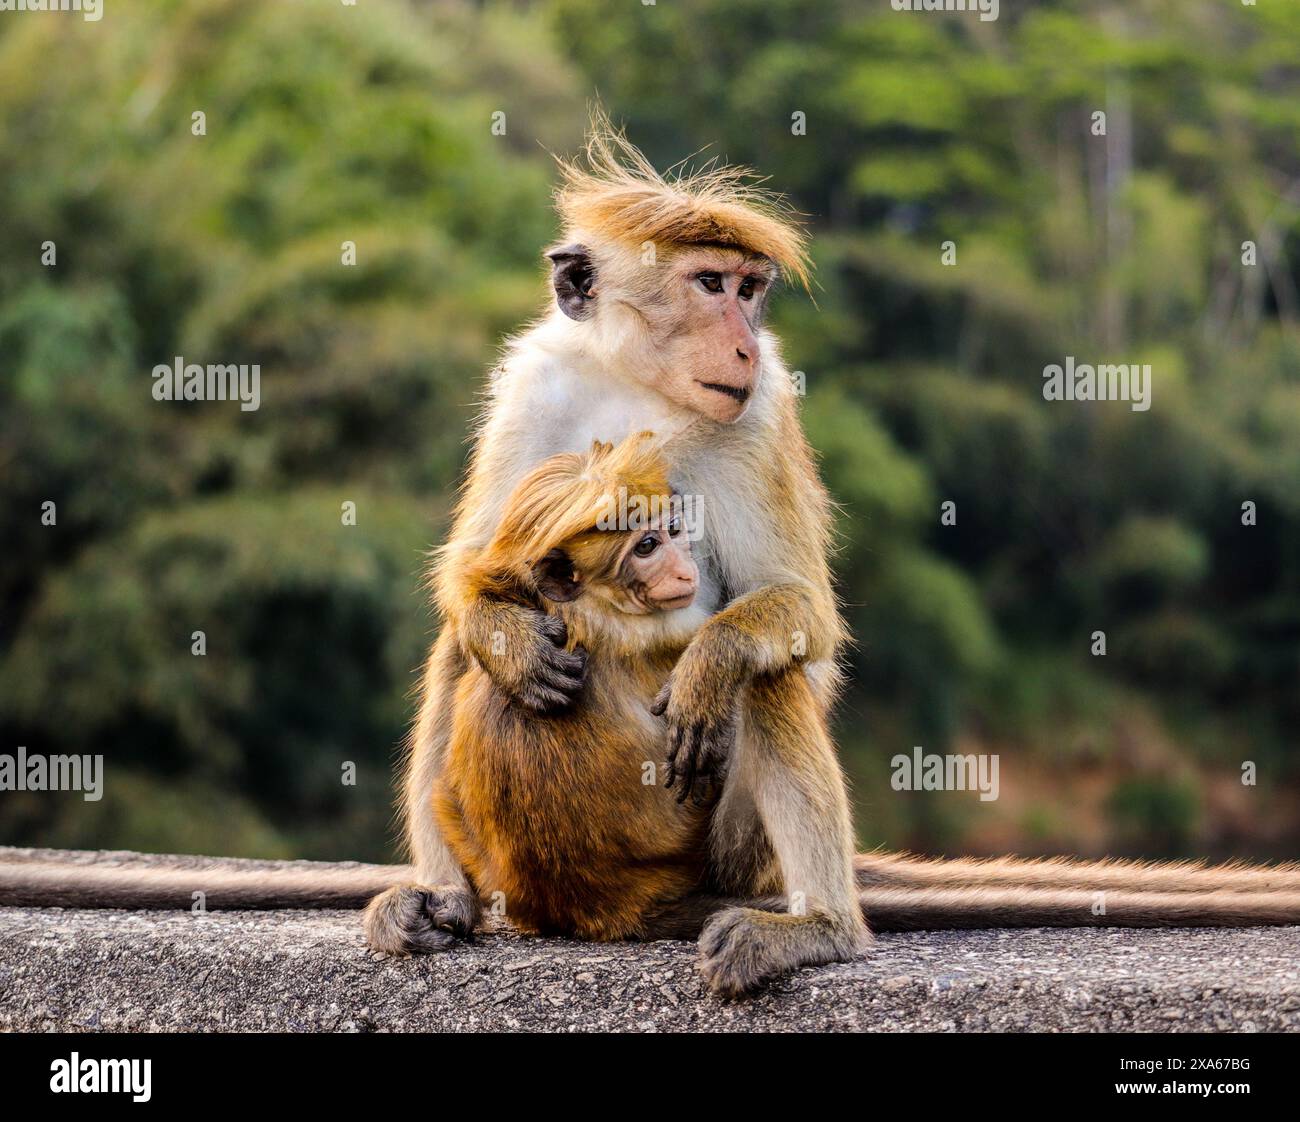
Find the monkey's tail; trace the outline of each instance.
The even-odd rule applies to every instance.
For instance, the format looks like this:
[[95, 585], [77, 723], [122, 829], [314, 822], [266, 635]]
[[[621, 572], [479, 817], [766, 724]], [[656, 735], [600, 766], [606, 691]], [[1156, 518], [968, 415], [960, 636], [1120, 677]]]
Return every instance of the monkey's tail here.
[[408, 866], [353, 864], [345, 867], [313, 862], [294, 862], [290, 867], [269, 869], [237, 861], [181, 860], [176, 864], [100, 861], [87, 863], [6, 856], [0, 859], [0, 906], [145, 909], [191, 909], [200, 902], [205, 909], [362, 908], [378, 892], [413, 879]]
[[997, 887], [917, 888], [870, 887], [858, 890], [864, 916], [875, 931], [893, 931], [1028, 927], [1238, 927], [1300, 924], [1300, 891], [1139, 892], [1104, 889], [1054, 889], [1001, 886]]
[[1234, 862], [1212, 866], [1191, 862], [1145, 862], [1111, 859], [1090, 862], [1067, 858], [1025, 859], [1011, 857], [991, 859], [933, 859], [898, 853], [872, 852], [855, 857], [855, 872], [859, 888], [948, 889], [990, 887], [1049, 889], [1090, 889], [1098, 891], [1203, 893], [1218, 891], [1244, 893], [1288, 891], [1300, 894], [1300, 864], [1290, 863], [1273, 866], [1250, 865]]

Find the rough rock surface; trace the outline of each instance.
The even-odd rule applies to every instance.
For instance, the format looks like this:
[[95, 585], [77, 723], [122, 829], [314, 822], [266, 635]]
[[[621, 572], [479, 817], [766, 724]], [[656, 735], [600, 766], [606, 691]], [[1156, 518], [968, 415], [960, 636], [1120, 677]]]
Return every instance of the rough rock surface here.
[[853, 963], [805, 969], [748, 1002], [723, 1002], [701, 991], [689, 943], [599, 945], [498, 934], [479, 937], [447, 954], [414, 959], [376, 958], [363, 945], [357, 913], [324, 911], [174, 913], [0, 908], [0, 1030], [559, 1031], [788, 1030], [1272, 1031], [1300, 1029], [1300, 928], [1147, 931], [1090, 929], [882, 934], [870, 954]]

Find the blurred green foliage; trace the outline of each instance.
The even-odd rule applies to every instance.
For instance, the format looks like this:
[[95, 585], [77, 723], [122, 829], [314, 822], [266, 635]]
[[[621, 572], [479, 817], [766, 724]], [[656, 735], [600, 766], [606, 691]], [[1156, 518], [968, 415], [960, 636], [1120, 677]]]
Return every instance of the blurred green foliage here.
[[[1003, 0], [1001, 18], [901, 13], [851, 0], [743, 0], [611, 5], [601, 0], [487, 4], [377, 0], [354, 6], [224, 0], [109, 5], [102, 23], [35, 13], [0, 20], [0, 486], [0, 750], [103, 752], [110, 765], [104, 800], [0, 794], [0, 842], [355, 858], [390, 854], [390, 772], [431, 625], [420, 584], [424, 551], [440, 538], [480, 387], [500, 339], [542, 307], [541, 249], [552, 236], [550, 152], [572, 151], [596, 95], [660, 167], [696, 153], [754, 165], [810, 217], [819, 269], [815, 301], [787, 292], [774, 314], [790, 365], [806, 373], [805, 422], [841, 512], [837, 574], [857, 645], [837, 733], [857, 794], [861, 840], [927, 849], [996, 847], [1292, 856], [1300, 838], [1300, 335], [1300, 67], [1300, 6], [1187, 0]], [[891, 792], [888, 759], [916, 744], [942, 752], [955, 745], [1002, 754], [1003, 801]], [[152, 401], [151, 369], [175, 358], [262, 364], [262, 407]], [[1152, 408], [1043, 401], [1041, 370], [1065, 359], [1153, 364]], [[1258, 787], [1240, 787], [1242, 761], [1258, 764]], [[1107, 632], [1107, 656], [1091, 655], [1093, 631]], [[342, 242], [356, 242], [357, 266], [341, 266]], [[57, 503], [57, 527], [40, 523], [45, 501]]]

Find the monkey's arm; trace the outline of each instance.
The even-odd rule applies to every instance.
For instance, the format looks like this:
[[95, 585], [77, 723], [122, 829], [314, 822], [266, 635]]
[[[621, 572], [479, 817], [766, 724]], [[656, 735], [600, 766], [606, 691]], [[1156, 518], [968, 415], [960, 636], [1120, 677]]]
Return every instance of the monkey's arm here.
[[[691, 795], [696, 781], [720, 781], [732, 741], [738, 703], [746, 687], [758, 675], [778, 672], [806, 659], [813, 647], [808, 637], [816, 619], [815, 597], [806, 587], [792, 584], [767, 587], [738, 597], [704, 626], [683, 654], [652, 707], [653, 714], [666, 716], [669, 728], [668, 772], [665, 786], [678, 788], [680, 802]], [[701, 790], [697, 795], [702, 800], [708, 792]]]
[[580, 647], [567, 651], [568, 634], [564, 620], [541, 611], [526, 592], [513, 582], [483, 574], [477, 563], [480, 553], [461, 554], [456, 576], [461, 585], [456, 608], [458, 623], [456, 630], [462, 649], [479, 663], [499, 690], [533, 712], [550, 714], [573, 703], [585, 680], [586, 652]]
[[756, 506], [739, 549], [726, 542], [713, 543], [729, 587], [739, 593], [700, 630], [679, 661], [652, 711], [667, 717], [669, 729], [669, 766], [666, 786], [678, 786], [681, 800], [689, 796], [697, 778], [720, 779], [733, 734], [737, 703], [748, 684], [760, 675], [778, 673], [799, 664], [823, 664], [828, 682], [834, 680], [834, 657], [847, 636], [837, 608], [827, 559], [831, 544], [829, 499], [816, 474], [811, 455], [791, 403], [774, 443], [786, 453], [756, 466], [760, 478]]
[[502, 692], [533, 711], [546, 712], [569, 706], [581, 690], [585, 674], [586, 652], [565, 650], [567, 635], [563, 621], [538, 610], [517, 587], [484, 572], [479, 560], [498, 527], [509, 495], [525, 473], [555, 451], [543, 437], [553, 426], [514, 385], [526, 385], [541, 375], [528, 368], [500, 372], [486, 422], [480, 430], [447, 544], [439, 551], [430, 577], [436, 608], [464, 654], [475, 659]]

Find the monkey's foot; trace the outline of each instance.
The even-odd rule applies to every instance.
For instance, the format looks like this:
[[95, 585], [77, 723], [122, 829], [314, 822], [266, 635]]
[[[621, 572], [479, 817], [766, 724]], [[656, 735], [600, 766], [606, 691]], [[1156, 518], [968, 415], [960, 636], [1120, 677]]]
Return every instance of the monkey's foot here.
[[364, 922], [367, 943], [374, 950], [391, 954], [431, 953], [450, 949], [457, 940], [471, 935], [479, 917], [479, 903], [475, 895], [463, 888], [447, 886], [437, 887], [407, 885], [389, 888], [372, 900], [365, 911]]
[[710, 990], [724, 997], [740, 997], [801, 966], [849, 960], [866, 946], [870, 936], [853, 922], [839, 922], [827, 916], [799, 916], [731, 906], [711, 918], [700, 935], [701, 972]]

